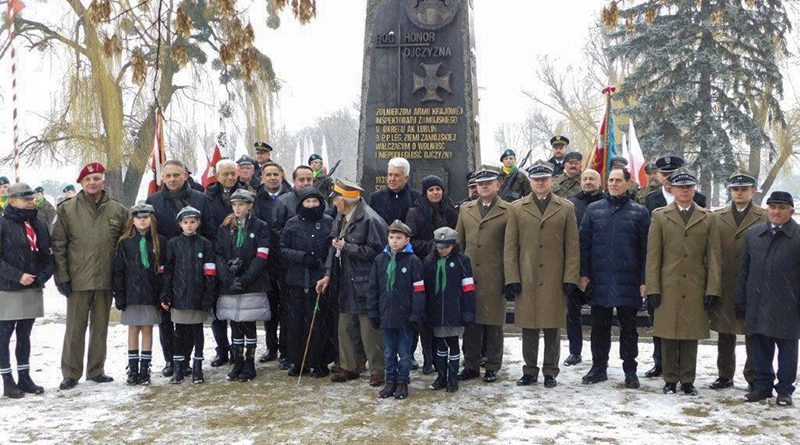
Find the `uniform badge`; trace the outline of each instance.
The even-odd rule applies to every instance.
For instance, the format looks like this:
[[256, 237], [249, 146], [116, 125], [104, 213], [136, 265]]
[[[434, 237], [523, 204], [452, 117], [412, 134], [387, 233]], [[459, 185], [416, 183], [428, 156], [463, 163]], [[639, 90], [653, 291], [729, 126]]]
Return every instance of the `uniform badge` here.
[[449, 265], [449, 267], [453, 268], [455, 266], [454, 262], [450, 262]]
[[255, 237], [254, 233], [250, 233], [250, 237], [251, 239]]
[[401, 272], [404, 273], [408, 272], [407, 271], [407, 269], [408, 268], [405, 267], [401, 268]]
[[197, 256], [199, 257], [197, 258], [203, 258], [203, 253], [201, 252], [199, 252]]

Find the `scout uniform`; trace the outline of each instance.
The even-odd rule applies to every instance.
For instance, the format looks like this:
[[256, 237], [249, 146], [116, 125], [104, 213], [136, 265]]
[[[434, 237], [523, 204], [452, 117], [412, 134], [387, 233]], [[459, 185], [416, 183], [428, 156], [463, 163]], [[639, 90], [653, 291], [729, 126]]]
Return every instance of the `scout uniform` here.
[[[530, 185], [524, 174], [518, 171], [518, 166], [515, 164], [510, 167], [502, 166], [498, 178], [500, 185], [500, 197], [506, 201], [512, 202], [531, 193]], [[508, 157], [512, 156], [516, 158], [516, 154], [512, 149], [507, 149], [502, 154], [500, 158], [501, 163]], [[507, 185], [507, 182], [513, 179], [513, 183]]]

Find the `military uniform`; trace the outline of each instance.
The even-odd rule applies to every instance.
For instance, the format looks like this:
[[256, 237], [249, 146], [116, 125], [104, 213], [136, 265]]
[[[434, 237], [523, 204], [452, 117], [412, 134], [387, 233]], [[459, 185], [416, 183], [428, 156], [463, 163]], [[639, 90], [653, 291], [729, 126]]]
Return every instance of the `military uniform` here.
[[[560, 161], [553, 156], [548, 161], [553, 167], [553, 176], [555, 177], [559, 176], [563, 173], [564, 169], [564, 164], [566, 161], [565, 157]], [[570, 142], [568, 138], [563, 136], [558, 135], [551, 138], [550, 141], [551, 147], [555, 147], [557, 145], [561, 145], [568, 146]]]
[[639, 188], [634, 195], [636, 202], [641, 205], [646, 205], [646, 197], [651, 193], [657, 190], [660, 191], [661, 187], [660, 185], [647, 185], [647, 186]]
[[554, 180], [554, 183], [552, 187], [552, 193], [555, 195], [565, 199], [570, 199], [577, 195], [581, 190], [580, 179], [580, 175], [573, 177], [569, 177], [566, 172], [564, 172]]
[[[515, 170], [516, 176], [514, 172], [507, 172], [504, 168], [499, 174], [498, 179], [500, 182], [500, 194], [502, 199], [508, 202], [512, 202], [528, 195], [531, 193], [530, 184], [524, 173], [517, 170]], [[513, 176], [513, 183], [507, 186], [506, 183], [511, 180]]]

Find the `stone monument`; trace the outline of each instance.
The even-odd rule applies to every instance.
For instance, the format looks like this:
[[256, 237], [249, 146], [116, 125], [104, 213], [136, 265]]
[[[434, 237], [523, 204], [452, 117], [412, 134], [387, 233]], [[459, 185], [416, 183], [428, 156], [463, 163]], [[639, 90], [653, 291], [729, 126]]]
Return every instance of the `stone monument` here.
[[478, 129], [478, 109], [474, 39], [472, 19], [472, 0], [368, 0], [367, 9], [357, 169], [361, 184], [367, 193], [385, 188], [387, 164], [390, 158], [401, 157], [408, 159], [412, 165], [411, 185], [419, 191], [421, 179], [432, 173], [442, 177], [453, 200], [466, 196], [467, 182], [466, 174], [480, 164]]

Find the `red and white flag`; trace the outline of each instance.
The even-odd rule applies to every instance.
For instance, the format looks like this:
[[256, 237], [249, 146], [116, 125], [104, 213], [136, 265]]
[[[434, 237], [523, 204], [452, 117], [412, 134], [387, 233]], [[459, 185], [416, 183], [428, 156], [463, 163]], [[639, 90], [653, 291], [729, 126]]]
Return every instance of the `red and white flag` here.
[[19, 13], [23, 9], [27, 6], [20, 0], [9, 0], [7, 6], [7, 12], [9, 21], [13, 21], [15, 15]]
[[160, 107], [157, 107], [155, 111], [154, 132], [154, 137], [152, 149], [151, 167], [154, 177], [150, 183], [148, 189], [148, 197], [160, 189], [162, 181], [162, 176], [161, 172], [163, 164], [166, 160], [166, 156], [163, 144], [163, 116]]
[[645, 167], [646, 163], [637, 138], [632, 118], [629, 120], [628, 141], [628, 150], [631, 178], [641, 187], [647, 186], [648, 182]]
[[225, 132], [220, 132], [217, 138], [217, 142], [214, 149], [212, 156], [208, 163], [207, 167], [203, 173], [201, 180], [202, 185], [205, 188], [217, 182], [215, 175], [215, 168], [218, 161], [222, 159], [221, 151], [226, 148], [226, 142], [227, 140]]

